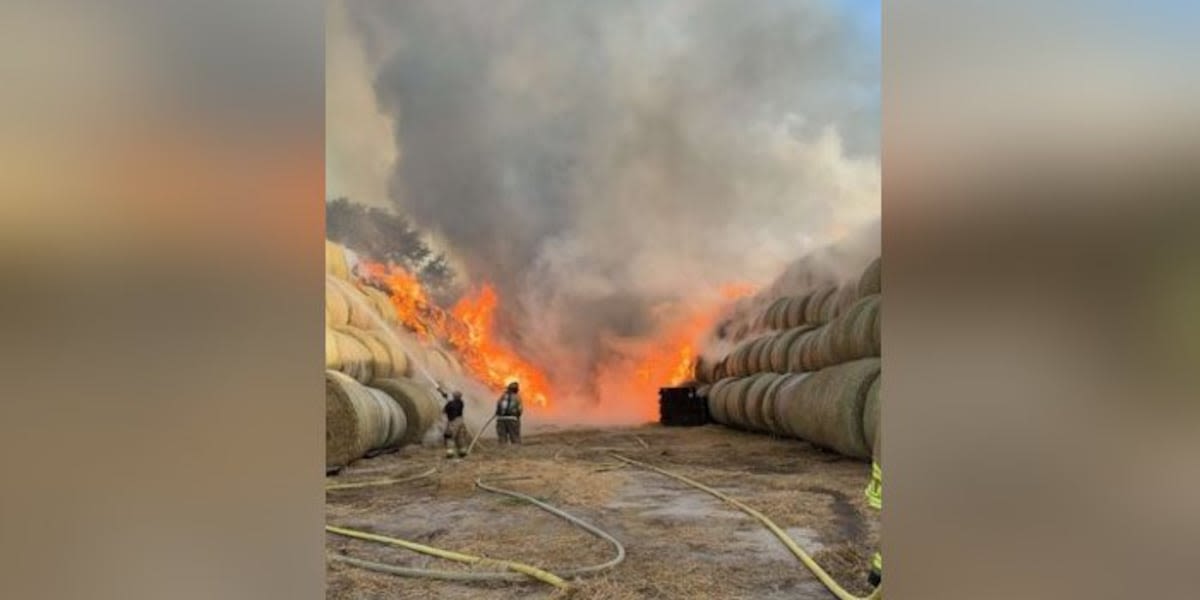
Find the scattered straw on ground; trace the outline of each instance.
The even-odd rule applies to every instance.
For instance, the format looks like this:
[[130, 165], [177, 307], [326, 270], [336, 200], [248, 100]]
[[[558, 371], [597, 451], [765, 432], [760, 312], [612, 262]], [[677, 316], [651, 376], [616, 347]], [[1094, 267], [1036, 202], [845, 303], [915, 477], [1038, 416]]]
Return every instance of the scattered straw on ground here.
[[[721, 427], [671, 428], [647, 427], [557, 431], [527, 436], [524, 447], [506, 448], [483, 442], [466, 461], [446, 460], [438, 448], [405, 448], [401, 453], [357, 462], [329, 483], [402, 476], [436, 466], [440, 472], [428, 481], [342, 491], [327, 495], [327, 521], [491, 558], [517, 560], [552, 570], [602, 562], [612, 556], [609, 545], [526, 503], [474, 488], [477, 477], [549, 502], [609, 531], [627, 545], [628, 559], [614, 570], [574, 582], [576, 599], [604, 600], [643, 598], [829, 598], [828, 592], [761, 525], [712, 497], [652, 473], [624, 466], [609, 457], [610, 450], [675, 471], [715, 486], [756, 507], [782, 525], [821, 545], [814, 557], [849, 590], [865, 594], [867, 563], [879, 540], [878, 516], [861, 501], [870, 465], [823, 452], [805, 443], [733, 431]], [[400, 578], [329, 563], [327, 598], [342, 600], [365, 598], [554, 598], [562, 595], [538, 583], [458, 583]], [[393, 564], [446, 570], [491, 569], [494, 565], [468, 567], [394, 548], [329, 535], [329, 550]]]

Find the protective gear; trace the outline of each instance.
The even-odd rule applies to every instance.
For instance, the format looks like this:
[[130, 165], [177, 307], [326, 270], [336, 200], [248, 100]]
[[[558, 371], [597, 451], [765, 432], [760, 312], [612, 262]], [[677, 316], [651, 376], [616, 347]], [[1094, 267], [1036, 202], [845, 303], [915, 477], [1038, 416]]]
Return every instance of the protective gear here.
[[463, 396], [462, 395], [461, 391], [454, 391], [450, 397], [454, 400], [461, 400]]
[[517, 391], [518, 387], [515, 382], [509, 384], [506, 392], [500, 396], [497, 402], [496, 415], [496, 430], [501, 445], [508, 443], [520, 444], [520, 418], [524, 412], [520, 397]]
[[507, 386], [507, 391], [513, 393], [519, 392], [519, 382], [513, 381], [515, 382], [510, 382]]
[[468, 453], [468, 439], [466, 426], [463, 418], [460, 416], [448, 422], [444, 434], [444, 442], [446, 449], [446, 455], [448, 458], [453, 457], [456, 452], [458, 457], [466, 457]]

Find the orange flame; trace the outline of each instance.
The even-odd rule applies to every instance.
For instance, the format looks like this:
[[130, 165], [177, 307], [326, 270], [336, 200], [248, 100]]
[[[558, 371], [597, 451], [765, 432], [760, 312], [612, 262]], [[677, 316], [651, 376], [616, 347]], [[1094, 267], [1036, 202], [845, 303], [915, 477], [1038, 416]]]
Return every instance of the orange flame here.
[[656, 420], [658, 388], [676, 386], [691, 380], [697, 355], [696, 345], [717, 321], [728, 302], [753, 293], [755, 287], [741, 283], [722, 286], [718, 298], [702, 307], [692, 309], [681, 317], [666, 324], [656, 338], [632, 353], [638, 357], [632, 362], [620, 362], [601, 366], [600, 374], [606, 396], [604, 402], [618, 405], [625, 403], [625, 407], [613, 406], [645, 420]]
[[489, 284], [485, 284], [472, 294], [460, 299], [452, 309], [451, 315], [467, 326], [461, 332], [452, 332], [450, 340], [462, 353], [468, 367], [479, 379], [495, 387], [501, 387], [512, 381], [519, 381], [525, 396], [536, 406], [547, 407], [550, 388], [547, 376], [498, 339], [495, 330], [495, 313], [499, 304], [495, 289]]
[[498, 298], [492, 285], [484, 285], [474, 293], [463, 298], [449, 312], [432, 303], [418, 278], [399, 266], [363, 261], [361, 275], [369, 282], [388, 289], [399, 321], [424, 341], [440, 340], [447, 342], [457, 350], [461, 361], [476, 379], [493, 387], [500, 388], [512, 381], [519, 381], [524, 395], [533, 406], [544, 407], [549, 405], [550, 387], [546, 375], [500, 341], [494, 332], [494, 316], [498, 306]]
[[[486, 283], [462, 298], [448, 311], [434, 304], [417, 278], [401, 267], [363, 261], [361, 274], [367, 282], [388, 290], [399, 321], [424, 341], [442, 340], [455, 348], [462, 363], [474, 378], [494, 388], [500, 388], [512, 381], [519, 381], [524, 395], [532, 407], [550, 409], [553, 387], [546, 373], [520, 355], [497, 334], [495, 318], [501, 302], [493, 286]], [[599, 370], [602, 403], [613, 410], [652, 421], [657, 416], [657, 388], [664, 386], [676, 386], [691, 379], [697, 355], [696, 345], [715, 323], [728, 302], [753, 293], [755, 288], [750, 284], [734, 283], [722, 286], [713, 301], [666, 325], [655, 339], [639, 346], [634, 359], [623, 359], [619, 363], [602, 365]]]

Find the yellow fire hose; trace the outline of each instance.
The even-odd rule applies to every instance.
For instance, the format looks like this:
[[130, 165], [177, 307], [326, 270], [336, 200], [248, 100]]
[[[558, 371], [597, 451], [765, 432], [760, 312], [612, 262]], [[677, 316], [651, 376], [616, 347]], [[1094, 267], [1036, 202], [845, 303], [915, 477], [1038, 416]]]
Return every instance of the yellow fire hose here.
[[496, 416], [494, 413], [485, 423], [475, 435], [472, 440], [467, 450], [467, 455], [470, 455], [477, 442], [482, 434], [484, 430], [486, 430], [487, 426], [493, 422]]
[[[468, 564], [492, 563], [503, 567], [512, 573], [496, 572], [455, 572], [403, 567], [364, 560], [338, 554], [331, 554], [330, 559], [367, 569], [398, 575], [460, 581], [523, 581], [528, 577], [538, 580], [563, 590], [571, 589], [564, 578], [599, 572], [612, 568], [624, 561], [625, 551], [623, 545], [609, 534], [576, 517], [525, 494], [492, 486], [476, 478], [475, 483], [481, 489], [519, 499], [532, 504], [571, 523], [608, 542], [616, 549], [616, 556], [605, 563], [564, 570], [561, 576], [527, 564], [505, 560], [495, 560], [441, 549], [409, 541], [352, 529], [327, 525], [326, 531], [343, 536], [397, 546], [425, 554]], [[434, 470], [407, 479], [412, 480], [431, 475]]]
[[757, 520], [770, 530], [839, 600], [878, 600], [883, 598], [881, 585], [865, 598], [856, 597], [844, 589], [826, 572], [782, 529], [762, 513], [736, 499], [708, 486], [679, 474], [623, 456], [614, 452], [609, 452], [613, 457], [626, 463], [656, 472], [706, 492], [734, 506]]

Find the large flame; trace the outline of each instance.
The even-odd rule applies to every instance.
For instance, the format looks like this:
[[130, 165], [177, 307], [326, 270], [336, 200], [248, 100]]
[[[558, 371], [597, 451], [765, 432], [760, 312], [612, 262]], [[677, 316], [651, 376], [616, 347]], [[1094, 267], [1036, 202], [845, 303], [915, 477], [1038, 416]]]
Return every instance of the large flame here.
[[[426, 343], [439, 340], [453, 346], [463, 364], [475, 379], [494, 388], [501, 388], [511, 381], [519, 381], [524, 395], [532, 407], [564, 415], [563, 407], [551, 405], [554, 387], [545, 371], [519, 354], [497, 334], [495, 318], [501, 301], [492, 285], [483, 284], [461, 299], [448, 311], [433, 303], [417, 277], [401, 267], [362, 260], [360, 274], [367, 282], [388, 291], [399, 321]], [[709, 302], [687, 307], [673, 306], [671, 312], [679, 317], [662, 319], [658, 334], [652, 340], [643, 340], [631, 345], [621, 359], [598, 366], [600, 408], [612, 418], [657, 419], [657, 392], [659, 387], [679, 385], [691, 379], [696, 357], [696, 346], [713, 325], [728, 302], [753, 293], [753, 286], [746, 284], [729, 284], [721, 288], [719, 296]]]
[[387, 289], [400, 322], [425, 342], [440, 340], [454, 347], [461, 361], [475, 379], [494, 388], [503, 388], [508, 382], [519, 381], [524, 397], [535, 407], [548, 407], [551, 394], [548, 379], [544, 372], [531, 364], [499, 339], [494, 331], [494, 317], [499, 301], [493, 287], [486, 284], [463, 298], [448, 312], [432, 302], [417, 277], [401, 267], [362, 260], [361, 274], [368, 282]]
[[472, 294], [464, 297], [452, 308], [451, 315], [466, 326], [464, 331], [451, 332], [451, 341], [462, 353], [467, 367], [481, 380], [495, 388], [513, 381], [519, 381], [523, 389], [523, 395], [536, 406], [547, 407], [551, 393], [548, 379], [544, 372], [524, 359], [500, 340], [495, 331], [495, 313], [499, 302], [494, 289], [490, 284], [485, 284]]

